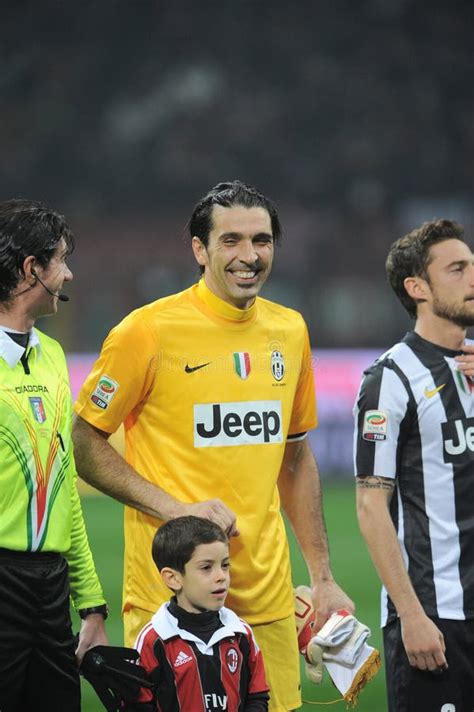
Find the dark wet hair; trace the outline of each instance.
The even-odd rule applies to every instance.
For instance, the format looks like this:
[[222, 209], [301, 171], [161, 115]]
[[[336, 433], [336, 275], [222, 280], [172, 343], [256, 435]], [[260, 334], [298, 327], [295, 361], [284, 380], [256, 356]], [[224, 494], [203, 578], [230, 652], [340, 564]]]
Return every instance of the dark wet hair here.
[[0, 203], [0, 302], [9, 300], [23, 275], [23, 264], [26, 257], [33, 255], [42, 267], [47, 267], [61, 239], [65, 241], [68, 254], [74, 249], [74, 239], [73, 234], [62, 214], [45, 206], [41, 202], [22, 199], [13, 199]]
[[187, 227], [191, 238], [196, 235], [207, 248], [209, 235], [212, 228], [212, 212], [215, 205], [228, 208], [240, 205], [247, 208], [260, 207], [266, 210], [270, 216], [273, 238], [275, 243], [280, 242], [282, 235], [282, 228], [276, 208], [271, 200], [262, 194], [254, 187], [237, 180], [219, 183], [208, 192], [195, 206]]

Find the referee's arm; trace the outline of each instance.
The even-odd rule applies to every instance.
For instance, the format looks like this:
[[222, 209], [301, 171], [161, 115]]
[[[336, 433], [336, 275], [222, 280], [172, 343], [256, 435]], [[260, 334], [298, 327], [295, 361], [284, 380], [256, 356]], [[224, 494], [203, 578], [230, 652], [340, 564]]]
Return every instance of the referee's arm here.
[[403, 641], [410, 664], [418, 669], [431, 671], [447, 667], [443, 635], [426, 614], [414, 590], [403, 560], [401, 551], [394, 526], [390, 516], [389, 507], [395, 484], [393, 479], [375, 476], [360, 476], [356, 477], [357, 511], [360, 529], [365, 540], [375, 567], [400, 617]]

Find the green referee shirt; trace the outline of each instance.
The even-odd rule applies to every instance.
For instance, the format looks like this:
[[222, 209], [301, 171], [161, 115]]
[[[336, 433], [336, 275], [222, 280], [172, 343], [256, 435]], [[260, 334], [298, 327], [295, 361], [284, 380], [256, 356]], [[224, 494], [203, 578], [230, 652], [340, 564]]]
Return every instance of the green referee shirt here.
[[65, 356], [59, 343], [37, 330], [32, 330], [28, 347], [27, 367], [20, 361], [25, 349], [12, 340], [1, 327], [0, 332], [0, 547], [18, 551], [60, 552], [68, 560], [71, 594], [76, 610], [100, 605], [105, 602], [88, 543], [76, 481], [76, 474], [71, 436], [72, 410], [71, 396]]

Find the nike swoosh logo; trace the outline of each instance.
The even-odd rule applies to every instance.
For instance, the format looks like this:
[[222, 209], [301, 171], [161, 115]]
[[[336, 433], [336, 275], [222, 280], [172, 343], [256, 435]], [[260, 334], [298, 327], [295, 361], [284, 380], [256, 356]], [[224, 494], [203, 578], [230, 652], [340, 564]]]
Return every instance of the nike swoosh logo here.
[[432, 389], [428, 389], [428, 387], [426, 387], [424, 391], [424, 395], [428, 398], [432, 398], [434, 396], [446, 386], [446, 384], [442, 384], [442, 385], [436, 388]]
[[190, 367], [187, 363], [184, 369], [186, 373], [191, 373], [200, 369], [210, 364], [212, 362], [208, 362], [194, 367]]

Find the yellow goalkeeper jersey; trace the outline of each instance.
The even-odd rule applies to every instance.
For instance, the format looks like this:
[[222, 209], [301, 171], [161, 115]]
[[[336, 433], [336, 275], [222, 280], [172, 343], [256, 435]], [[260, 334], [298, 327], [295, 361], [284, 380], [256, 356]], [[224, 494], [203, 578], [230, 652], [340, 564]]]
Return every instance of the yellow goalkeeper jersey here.
[[[75, 409], [84, 420], [109, 434], [125, 423], [125, 458], [141, 475], [185, 503], [220, 497], [236, 514], [240, 536], [231, 540], [231, 588], [226, 604], [253, 625], [290, 616], [293, 606], [288, 545], [280, 509], [277, 481], [287, 439], [296, 439], [317, 423], [310, 347], [306, 326], [300, 313], [258, 297], [248, 311], [235, 308], [213, 294], [202, 281], [179, 294], [158, 300], [131, 313], [106, 337], [101, 354], [81, 391]], [[160, 521], [127, 506], [125, 513], [124, 609], [134, 605], [152, 612], [170, 596], [151, 559], [151, 542]]]

